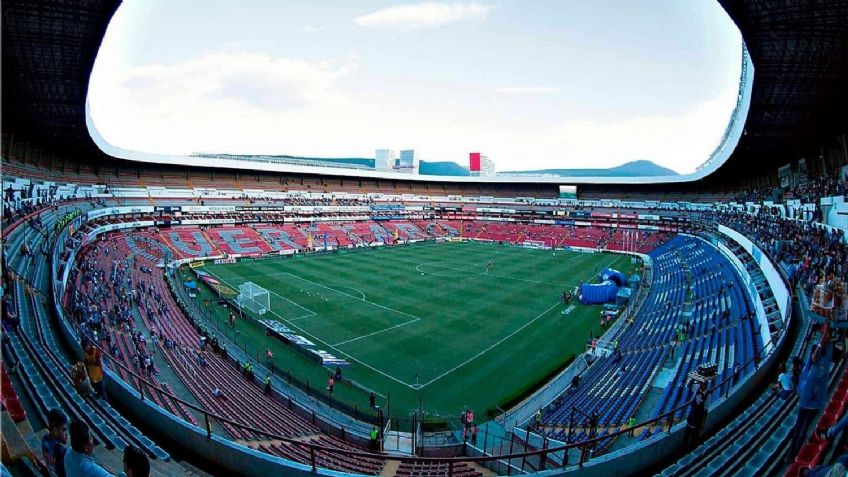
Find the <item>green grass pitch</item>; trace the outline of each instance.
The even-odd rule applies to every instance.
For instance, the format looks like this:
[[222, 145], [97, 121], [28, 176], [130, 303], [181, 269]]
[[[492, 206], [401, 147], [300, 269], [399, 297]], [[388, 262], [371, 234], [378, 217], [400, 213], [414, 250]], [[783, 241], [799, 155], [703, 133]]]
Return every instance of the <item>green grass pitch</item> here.
[[[590, 333], [600, 334], [599, 307], [577, 304], [567, 315], [561, 312], [567, 307], [559, 301], [562, 291], [584, 281], [597, 281], [598, 272], [608, 266], [630, 273], [634, 269], [629, 256], [605, 253], [556, 252], [485, 243], [455, 242], [389, 247], [363, 251], [208, 266], [204, 269], [234, 289], [248, 280], [270, 291], [270, 310], [262, 319], [277, 319], [331, 353], [352, 363], [343, 375], [380, 394], [379, 403], [385, 407], [385, 397], [391, 395], [391, 415], [407, 417], [421, 405], [427, 417], [455, 417], [466, 405], [482, 414], [532, 389], [563, 366], [569, 357], [583, 351]], [[262, 329], [247, 320], [238, 320], [240, 345], [246, 344], [249, 352], [260, 357], [267, 347], [275, 351], [275, 366], [311, 382], [310, 387], [325, 394], [327, 371], [275, 339], [265, 336]], [[366, 410], [368, 394], [352, 386], [336, 386], [333, 398]], [[214, 318], [215, 326], [231, 338], [223, 319], [227, 311], [220, 308]]]

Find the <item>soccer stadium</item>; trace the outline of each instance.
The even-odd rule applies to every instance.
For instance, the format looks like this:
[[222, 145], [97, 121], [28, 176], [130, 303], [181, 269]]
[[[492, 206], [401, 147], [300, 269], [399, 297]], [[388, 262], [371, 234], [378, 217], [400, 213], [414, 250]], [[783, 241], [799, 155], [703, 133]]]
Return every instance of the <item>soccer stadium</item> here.
[[[609, 5], [563, 3], [546, 12], [533, 2], [346, 2], [321, 9], [289, 2], [153, 2], [109, 0], [6, 0], [2, 1], [2, 476], [291, 476], [482, 477], [498, 475], [845, 476], [848, 460], [848, 188], [848, 0], [708, 0]], [[678, 137], [674, 108], [601, 130], [596, 116], [556, 129], [568, 138], [560, 144], [527, 129], [582, 103], [560, 83], [506, 83], [508, 66], [476, 75], [455, 71], [458, 62], [519, 58], [513, 78], [531, 78], [533, 70], [578, 71], [585, 56], [636, 66], [620, 80], [640, 83], [639, 69], [670, 79], [639, 87], [686, 95], [705, 70], [673, 77], [665, 56], [703, 47], [722, 51], [725, 57], [730, 85], [715, 137]], [[603, 41], [599, 27], [635, 32], [640, 21], [654, 30], [633, 43], [663, 40], [663, 34], [704, 35], [633, 60], [635, 45]], [[660, 137], [657, 163], [641, 160], [608, 169], [592, 154]], [[634, 89], [620, 88], [612, 98], [589, 98], [612, 114], [653, 109]], [[577, 37], [585, 40], [566, 66], [535, 60], [548, 48], [568, 50]], [[586, 156], [571, 170], [534, 158], [562, 146], [561, 154]], [[122, 76], [111, 60], [154, 54]], [[273, 146], [233, 150], [240, 129], [251, 145], [279, 135]], [[156, 28], [173, 28], [203, 54], [189, 61], [185, 44]], [[604, 69], [587, 81], [598, 90], [618, 75]], [[392, 72], [368, 61], [386, 51], [394, 53]], [[694, 142], [706, 144], [689, 165], [681, 163]], [[672, 10], [690, 15], [694, 26], [674, 25]], [[190, 118], [197, 131], [177, 132], [177, 117]], [[372, 138], [411, 143], [398, 153]], [[716, 19], [732, 41], [724, 42], [705, 18]], [[277, 91], [274, 78], [300, 92], [298, 97]], [[526, 50], [511, 49], [510, 31], [526, 42]], [[429, 156], [410, 148], [426, 143], [436, 130]], [[297, 61], [273, 56], [282, 50], [303, 52]], [[339, 61], [318, 61], [329, 51], [346, 51]], [[265, 52], [248, 51], [253, 40], [270, 44]], [[211, 11], [223, 15], [229, 27], [206, 18]], [[136, 35], [133, 43], [117, 43], [119, 34]], [[124, 116], [104, 120], [106, 106]], [[430, 47], [442, 48], [445, 58], [433, 59]], [[447, 153], [457, 140], [463, 157]], [[130, 110], [138, 102], [158, 112]]]

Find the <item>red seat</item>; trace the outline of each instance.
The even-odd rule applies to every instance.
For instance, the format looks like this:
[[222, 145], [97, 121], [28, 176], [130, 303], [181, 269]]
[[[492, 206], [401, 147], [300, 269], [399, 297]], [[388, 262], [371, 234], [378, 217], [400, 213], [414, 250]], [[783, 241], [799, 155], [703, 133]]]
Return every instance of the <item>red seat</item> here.
[[799, 474], [801, 469], [807, 467], [794, 461], [787, 469], [783, 477], [797, 477]]
[[824, 440], [817, 442], [809, 442], [804, 445], [796, 458], [795, 462], [805, 466], [812, 466], [818, 463], [824, 450], [828, 447], [828, 442]]
[[13, 397], [15, 398], [4, 399], [3, 404], [6, 409], [9, 413], [14, 422], [23, 422], [26, 418], [26, 413], [20, 401], [17, 397]]
[[838, 414], [835, 412], [831, 412], [829, 405], [825, 412], [821, 417], [817, 426], [818, 429], [826, 429], [834, 425], [838, 419]]

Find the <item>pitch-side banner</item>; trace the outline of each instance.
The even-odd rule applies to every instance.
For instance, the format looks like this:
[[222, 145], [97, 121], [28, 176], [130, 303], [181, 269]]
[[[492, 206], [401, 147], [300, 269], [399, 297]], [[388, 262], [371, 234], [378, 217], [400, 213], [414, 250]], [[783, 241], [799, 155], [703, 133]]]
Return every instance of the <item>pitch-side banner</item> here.
[[123, 206], [121, 207], [114, 207], [89, 211], [86, 216], [88, 220], [90, 220], [104, 216], [111, 215], [118, 215], [140, 213], [152, 213], [154, 210], [153, 206]]
[[226, 206], [223, 205], [219, 206], [181, 206], [180, 208], [182, 212], [232, 212], [236, 211], [236, 206]]

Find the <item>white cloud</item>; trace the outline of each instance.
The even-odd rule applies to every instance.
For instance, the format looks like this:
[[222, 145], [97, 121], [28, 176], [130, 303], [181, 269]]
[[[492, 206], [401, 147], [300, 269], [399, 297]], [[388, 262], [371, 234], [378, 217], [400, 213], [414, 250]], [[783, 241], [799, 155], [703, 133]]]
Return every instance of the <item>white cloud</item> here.
[[673, 115], [634, 116], [619, 118], [610, 118], [603, 121], [581, 120], [568, 121], [550, 131], [546, 138], [538, 138], [542, 144], [559, 153], [558, 163], [577, 164], [581, 167], [610, 167], [632, 160], [647, 159], [681, 173], [689, 173], [706, 160], [710, 152], [717, 146], [728, 123], [735, 96], [730, 92], [720, 94], [713, 98]]
[[488, 15], [493, 7], [475, 2], [463, 3], [446, 3], [427, 2], [419, 4], [389, 7], [355, 18], [356, 24], [366, 27], [396, 27], [429, 28], [437, 27], [445, 24], [467, 20], [482, 19]]
[[[275, 141], [285, 143], [284, 139], [296, 129], [285, 126], [298, 123], [297, 117], [320, 117], [351, 109], [349, 99], [339, 91], [338, 82], [357, 68], [357, 57], [351, 56], [342, 60], [313, 62], [237, 50], [205, 54], [186, 63], [168, 65], [154, 64], [122, 69], [118, 67], [105, 71], [101, 68], [93, 77], [89, 97], [93, 119], [102, 136], [115, 146], [156, 153], [187, 153], [201, 151], [232, 151], [247, 143], [249, 150], [268, 150]], [[317, 131], [321, 126], [313, 124]]]
[[304, 25], [301, 30], [302, 32], [307, 33], [316, 33], [323, 32], [325, 27], [321, 27], [312, 25]]
[[557, 88], [538, 86], [525, 87], [515, 86], [509, 86], [507, 87], [499, 87], [492, 90], [494, 93], [503, 94], [557, 94], [561, 91]]

